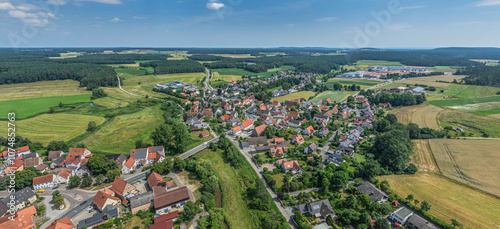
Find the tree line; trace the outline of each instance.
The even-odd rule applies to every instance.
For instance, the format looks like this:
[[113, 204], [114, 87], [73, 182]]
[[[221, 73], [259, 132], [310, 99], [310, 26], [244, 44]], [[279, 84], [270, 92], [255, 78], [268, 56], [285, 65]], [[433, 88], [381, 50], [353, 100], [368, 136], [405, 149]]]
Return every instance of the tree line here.
[[456, 75], [465, 75], [467, 76], [461, 80], [466, 84], [472, 85], [491, 86], [500, 87], [500, 66], [477, 66], [473, 67], [469, 67], [462, 69], [457, 70]]
[[66, 63], [64, 64], [73, 63], [80, 63], [101, 64], [134, 64], [136, 60], [140, 61], [141, 60], [165, 60], [172, 55], [164, 54], [94, 54], [92, 55], [82, 55], [74, 58], [54, 59], [50, 61], [61, 63]]
[[153, 67], [154, 69], [154, 73], [157, 74], [163, 74], [182, 73], [203, 72], [205, 69], [203, 65], [196, 61], [190, 60], [165, 60], [161, 61], [154, 61], [142, 63], [139, 65], [142, 67]]

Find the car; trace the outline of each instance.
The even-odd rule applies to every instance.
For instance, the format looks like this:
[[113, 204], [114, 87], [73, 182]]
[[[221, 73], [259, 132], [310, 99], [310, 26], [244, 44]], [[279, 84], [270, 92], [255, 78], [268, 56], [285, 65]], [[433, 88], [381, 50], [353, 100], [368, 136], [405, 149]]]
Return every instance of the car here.
[[42, 193], [46, 191], [43, 189], [41, 189], [36, 192], [38, 193]]

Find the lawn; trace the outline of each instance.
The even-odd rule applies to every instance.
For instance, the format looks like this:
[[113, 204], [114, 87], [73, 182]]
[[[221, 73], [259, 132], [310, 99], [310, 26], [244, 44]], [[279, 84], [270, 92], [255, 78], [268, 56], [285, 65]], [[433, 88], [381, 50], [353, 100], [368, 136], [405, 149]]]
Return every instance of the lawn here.
[[299, 99], [303, 98], [307, 100], [310, 97], [316, 94], [314, 93], [316, 92], [306, 91], [300, 91], [294, 93], [288, 94], [284, 96], [276, 97], [272, 98], [271, 101], [276, 101], [283, 102], [288, 100]]
[[[44, 114], [31, 118], [15, 122], [16, 128], [16, 134], [20, 135], [31, 140], [33, 142], [40, 142], [46, 146], [51, 141], [68, 141], [77, 137], [85, 133], [89, 122], [93, 121], [100, 125], [106, 121], [104, 117], [73, 114], [56, 113], [58, 114]], [[0, 121], [0, 125], [7, 127], [7, 121]]]
[[92, 93], [90, 91], [86, 91], [83, 87], [79, 87], [79, 82], [72, 80], [57, 80], [53, 81], [43, 81], [31, 83], [24, 83], [14, 84], [0, 85], [0, 101], [11, 100], [34, 98], [47, 97], [65, 96], [80, 95], [89, 95]]
[[224, 161], [220, 153], [206, 149], [196, 155], [197, 156], [210, 162], [216, 174], [220, 179], [223, 198], [222, 199], [222, 207], [225, 211], [227, 223], [230, 228], [257, 228], [256, 221], [252, 216], [252, 212], [248, 207], [244, 199], [245, 191], [245, 187], [240, 183], [240, 179], [243, 176], [237, 172], [242, 169], [236, 170]]
[[282, 173], [278, 173], [271, 176], [273, 177], [273, 178], [276, 182], [276, 186], [277, 190], [280, 190], [282, 186], [284, 183], [284, 174]]
[[35, 98], [12, 100], [0, 101], [0, 105], [3, 114], [0, 114], [0, 117], [7, 117], [7, 112], [16, 112], [16, 118], [24, 118], [32, 116], [41, 113], [49, 111], [49, 107], [56, 106], [61, 102], [64, 104], [70, 104], [84, 102], [90, 102], [90, 95], [74, 95], [72, 96], [65, 96], [47, 97]]
[[376, 66], [405, 66], [399, 62], [395, 61], [390, 61], [372, 60], [360, 60], [356, 62], [356, 65]]
[[96, 132], [81, 141], [83, 143], [91, 150], [100, 151], [107, 153], [119, 154], [122, 153], [128, 154], [131, 149], [135, 148], [135, 141], [140, 140], [152, 143], [150, 139], [150, 135], [154, 130], [158, 126], [163, 122], [162, 112], [159, 105], [152, 107], [147, 107], [140, 111], [132, 114], [128, 114], [115, 117], [111, 122], [100, 129]]
[[449, 223], [452, 218], [456, 219], [463, 224], [467, 228], [500, 228], [500, 199], [449, 179], [437, 174], [431, 173], [418, 173], [413, 175], [393, 175], [380, 177], [381, 180], [385, 179], [389, 181], [392, 189], [401, 197], [405, 197], [409, 194], [413, 194], [415, 199], [418, 199], [421, 203], [424, 199], [429, 202], [431, 206], [429, 213]]
[[257, 73], [250, 72], [243, 69], [235, 68], [222, 68], [220, 69], [211, 69], [212, 72], [217, 72], [221, 75], [235, 75], [239, 76], [250, 75], [257, 75]]
[[311, 102], [316, 102], [322, 100], [324, 101], [325, 100], [329, 98], [334, 102], [341, 102], [347, 99], [347, 97], [355, 93], [354, 91], [324, 91], [312, 99]]

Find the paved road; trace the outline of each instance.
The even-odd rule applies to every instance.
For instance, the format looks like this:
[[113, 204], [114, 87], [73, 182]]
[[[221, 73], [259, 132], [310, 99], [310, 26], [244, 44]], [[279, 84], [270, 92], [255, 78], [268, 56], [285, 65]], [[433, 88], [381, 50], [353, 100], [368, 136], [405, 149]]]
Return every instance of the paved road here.
[[207, 68], [205, 68], [206, 72], [207, 72], [207, 76], [204, 83], [205, 87], [205, 89], [209, 89], [213, 91], [214, 90], [209, 82], [210, 82], [211, 74], [209, 69]]
[[324, 159], [322, 160], [326, 160], [328, 157], [328, 155], [326, 153], [328, 150], [331, 144], [331, 142], [336, 136], [338, 134], [343, 130], [343, 127], [339, 128], [335, 133], [335, 134], [331, 135], [333, 136], [329, 138], [325, 145], [320, 153], [320, 156]]
[[210, 142], [217, 142], [219, 141], [219, 137], [217, 137], [213, 139], [206, 142], [206, 144], [204, 143], [192, 149], [187, 151], [179, 156], [182, 160], [184, 160], [203, 150], [207, 148], [208, 147]]
[[227, 137], [236, 147], [244, 156], [255, 171], [258, 175], [261, 180], [266, 184], [266, 187], [268, 192], [271, 196], [276, 205], [282, 214], [287, 220], [287, 221], [290, 226], [290, 227], [295, 228], [295, 224], [293, 221], [291, 212], [287, 211], [281, 203], [277, 196], [268, 184], [264, 181], [263, 176], [260, 171], [255, 165], [252, 161], [251, 157], [246, 153], [241, 150], [238, 145], [238, 144], [233, 137], [227, 136]]

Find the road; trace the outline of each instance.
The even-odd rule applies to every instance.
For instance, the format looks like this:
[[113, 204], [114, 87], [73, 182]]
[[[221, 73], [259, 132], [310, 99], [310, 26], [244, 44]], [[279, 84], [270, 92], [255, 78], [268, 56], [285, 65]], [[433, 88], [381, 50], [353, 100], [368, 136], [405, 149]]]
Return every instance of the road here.
[[209, 89], [213, 91], [214, 90], [210, 84], [209, 81], [210, 83], [211, 73], [210, 75], [210, 70], [207, 68], [205, 68], [206, 72], [207, 72], [207, 76], [204, 83], [205, 87], [205, 89]]
[[343, 127], [339, 128], [335, 133], [335, 134], [331, 135], [333, 136], [329, 138], [325, 145], [320, 153], [320, 156], [324, 159], [322, 160], [326, 160], [328, 157], [329, 156], [325, 153], [328, 151], [330, 144], [331, 146], [331, 141], [335, 138], [337, 134], [341, 132], [343, 129]]
[[244, 152], [239, 148], [238, 144], [235, 140], [235, 139], [229, 136], [226, 136], [236, 147], [240, 152], [246, 159], [255, 171], [259, 177], [266, 185], [267, 190], [270, 195], [283, 216], [287, 219], [287, 221], [290, 226], [290, 227], [295, 228], [295, 224], [292, 219], [293, 215], [284, 208], [277, 196], [268, 184], [264, 180], [263, 176], [259, 169], [260, 168], [257, 168], [248, 154]]
[[[187, 151], [179, 156], [182, 160], [184, 160], [203, 150], [207, 148], [208, 147], [210, 142], [217, 142], [219, 141], [219, 137], [217, 137], [213, 139], [206, 142], [206, 144], [204, 143], [192, 149]], [[212, 134], [214, 134], [213, 132]]]

